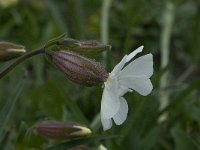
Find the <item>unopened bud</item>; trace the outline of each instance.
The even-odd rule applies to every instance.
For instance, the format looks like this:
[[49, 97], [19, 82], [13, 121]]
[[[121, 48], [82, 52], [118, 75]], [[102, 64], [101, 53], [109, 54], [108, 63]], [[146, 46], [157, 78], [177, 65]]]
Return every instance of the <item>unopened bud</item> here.
[[7, 61], [18, 57], [24, 54], [27, 51], [24, 48], [24, 46], [18, 45], [8, 42], [0, 42], [0, 61]]
[[108, 150], [105, 146], [101, 144], [97, 149], [98, 150]]
[[65, 39], [60, 39], [57, 43], [58, 46], [62, 49], [70, 49], [82, 46], [80, 45], [80, 41], [70, 38], [63, 38]]
[[0, 0], [0, 6], [5, 7], [3, 8], [7, 8], [16, 4], [17, 2], [18, 4], [18, 0]]
[[108, 76], [105, 70], [100, 64], [95, 61], [82, 56], [76, 53], [60, 50], [62, 51], [47, 51], [47, 55], [49, 55], [51, 60], [57, 67], [59, 69], [67, 76], [67, 78], [76, 83], [87, 86], [93, 86], [102, 85]]
[[85, 55], [87, 56], [100, 54], [101, 52], [106, 51], [111, 49], [111, 46], [109, 45], [103, 44], [98, 41], [94, 40], [92, 40], [80, 41], [69, 38], [66, 38], [62, 39], [57, 43], [60, 48], [63, 49], [70, 50], [76, 52], [80, 54]]
[[87, 136], [92, 133], [90, 129], [79, 125], [80, 124], [70, 122], [66, 122], [50, 121], [46, 121], [48, 122], [44, 122], [38, 123], [35, 125], [33, 127], [38, 135], [44, 136], [48, 138], [55, 139], [61, 139], [74, 138], [78, 138], [82, 137]]

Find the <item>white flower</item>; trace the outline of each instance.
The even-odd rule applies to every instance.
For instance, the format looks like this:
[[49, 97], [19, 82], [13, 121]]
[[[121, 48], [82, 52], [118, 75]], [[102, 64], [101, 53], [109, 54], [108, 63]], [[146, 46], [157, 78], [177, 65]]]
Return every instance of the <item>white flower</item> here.
[[[143, 46], [141, 46], [128, 55], [125, 55], [118, 65], [117, 64], [113, 70], [109, 75], [108, 79], [107, 80], [104, 84], [105, 85], [102, 97], [101, 108], [101, 121], [103, 125], [104, 130], [107, 130], [111, 128], [112, 124], [112, 118], [116, 124], [119, 125], [123, 123], [126, 120], [128, 111], [128, 105], [126, 101], [122, 96], [126, 93], [128, 92], [132, 92], [134, 90], [140, 94], [144, 96], [148, 95], [152, 91], [153, 87], [151, 82], [149, 78], [152, 76], [153, 72], [153, 58], [152, 54], [148, 54], [140, 57], [131, 62], [132, 59], [137, 53], [142, 52]], [[127, 66], [124, 65], [129, 62], [130, 62]]]

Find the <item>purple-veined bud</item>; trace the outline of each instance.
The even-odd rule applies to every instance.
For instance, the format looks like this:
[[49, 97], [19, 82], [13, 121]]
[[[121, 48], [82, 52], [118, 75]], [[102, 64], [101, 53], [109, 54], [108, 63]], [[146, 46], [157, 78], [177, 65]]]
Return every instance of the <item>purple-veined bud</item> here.
[[104, 44], [96, 40], [90, 40], [80, 41], [70, 38], [65, 38], [63, 39], [59, 40], [57, 44], [60, 48], [66, 50], [70, 50], [74, 52], [76, 52], [82, 55], [91, 56], [99, 54], [104, 51], [110, 50], [112, 46]]
[[89, 59], [78, 54], [73, 52], [60, 50], [61, 51], [48, 51], [46, 52], [48, 56], [50, 56], [51, 61], [56, 65], [58, 69], [62, 71], [67, 77], [67, 78], [76, 83], [82, 85], [89, 86], [93, 86], [102, 85], [107, 78], [108, 75], [105, 70], [100, 64], [95, 61], [91, 59]]
[[0, 43], [0, 61], [5, 62], [3, 61], [8, 61], [18, 57], [24, 54], [27, 51], [24, 48], [24, 46], [15, 44], [8, 42], [3, 41], [1, 42]]
[[41, 122], [34, 125], [33, 128], [37, 134], [48, 138], [55, 139], [63, 139], [74, 138], [78, 138], [90, 135], [92, 133], [90, 129], [86, 127], [82, 126], [79, 125], [79, 124], [71, 122], [67, 122], [51, 121], [47, 121], [45, 122]]

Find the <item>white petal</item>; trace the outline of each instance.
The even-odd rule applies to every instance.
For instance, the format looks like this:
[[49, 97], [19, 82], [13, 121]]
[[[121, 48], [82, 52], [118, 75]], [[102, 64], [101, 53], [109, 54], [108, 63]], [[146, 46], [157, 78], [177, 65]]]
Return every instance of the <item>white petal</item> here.
[[123, 68], [125, 64], [131, 60], [137, 53], [142, 52], [144, 46], [141, 46], [128, 55], [125, 55], [120, 62], [116, 65], [111, 73], [111, 75], [115, 75], [116, 74]]
[[112, 126], [112, 120], [110, 119], [103, 119], [101, 116], [101, 120], [103, 127], [104, 131], [110, 129]]
[[101, 106], [101, 117], [103, 117], [103, 119], [107, 119], [111, 118], [117, 113], [120, 106], [120, 104], [118, 92], [118, 84], [117, 80], [113, 79], [109, 80], [109, 77], [108, 80], [106, 84], [105, 85], [105, 86], [102, 97]]
[[121, 124], [126, 120], [128, 112], [128, 105], [126, 101], [122, 96], [120, 99], [120, 107], [117, 113], [113, 118], [116, 124], [119, 125]]
[[113, 70], [110, 74], [113, 75], [117, 74], [120, 70], [121, 72], [121, 70], [124, 66], [126, 63], [127, 55], [125, 55], [119, 63], [115, 66]]
[[122, 85], [120, 85], [118, 91], [119, 96], [122, 97], [125, 93], [130, 92], [130, 89], [129, 88]]
[[145, 46], [141, 46], [135, 50], [128, 55], [126, 59], [126, 62], [129, 62], [137, 53], [142, 52], [142, 51], [144, 47]]
[[120, 80], [120, 84], [122, 84], [122, 85], [132, 89], [136, 91], [142, 95], [145, 96], [151, 93], [151, 92], [153, 88], [152, 84], [150, 80], [151, 79], [146, 78], [134, 77], [135, 78], [131, 77], [125, 77]]
[[121, 71], [119, 76], [126, 76], [139, 77], [143, 77], [150, 78], [152, 76], [153, 72], [153, 58], [152, 54], [148, 54], [143, 56], [142, 56], [136, 59], [125, 67], [122, 71]]

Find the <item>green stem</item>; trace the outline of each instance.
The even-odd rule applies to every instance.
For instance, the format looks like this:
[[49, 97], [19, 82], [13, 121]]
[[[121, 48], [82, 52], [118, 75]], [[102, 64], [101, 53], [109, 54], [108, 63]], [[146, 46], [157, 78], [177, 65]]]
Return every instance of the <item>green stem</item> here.
[[104, 44], [107, 44], [108, 42], [108, 37], [109, 39], [108, 35], [108, 31], [109, 21], [108, 22], [109, 18], [109, 11], [111, 4], [111, 0], [103, 0], [101, 15], [101, 39]]
[[[101, 14], [101, 40], [103, 44], [108, 44], [109, 34], [109, 12], [111, 4], [111, 0], [103, 0]], [[106, 64], [107, 57], [106, 53], [103, 53], [103, 59], [105, 60], [104, 63]]]
[[91, 124], [90, 123], [90, 127], [91, 127], [93, 131], [97, 131], [101, 126], [100, 121], [101, 123], [101, 117], [99, 113], [94, 117], [94, 118]]
[[[166, 11], [164, 12], [163, 21], [163, 28], [161, 36], [161, 67], [162, 69], [166, 67], [169, 63], [169, 55], [170, 51], [169, 47], [170, 43], [170, 39], [172, 27], [174, 15], [174, 7], [172, 3], [168, 2], [167, 1], [166, 7]], [[168, 80], [169, 73], [168, 71], [162, 75], [160, 82], [160, 86], [161, 88], [165, 88], [167, 86], [169, 81]], [[162, 93], [161, 102], [161, 109], [163, 109], [168, 103], [168, 94], [166, 93]]]
[[[169, 0], [166, 4], [166, 9], [163, 15], [163, 26], [161, 36], [161, 69], [165, 68], [169, 63], [170, 55], [170, 39], [172, 28], [174, 16], [174, 6]], [[160, 110], [162, 110], [166, 107], [168, 106], [169, 102], [169, 93], [165, 91], [164, 91], [160, 93]], [[160, 88], [165, 88], [168, 86], [169, 82], [169, 71], [166, 71], [163, 75], [160, 80]], [[161, 122], [165, 120], [167, 115], [164, 115], [159, 118], [160, 121], [158, 122]]]
[[27, 59], [39, 54], [41, 54], [45, 52], [44, 48], [41, 48], [37, 49], [23, 55], [13, 62], [8, 66], [1, 71], [0, 72], [0, 79], [2, 78], [7, 74], [19, 64]]

